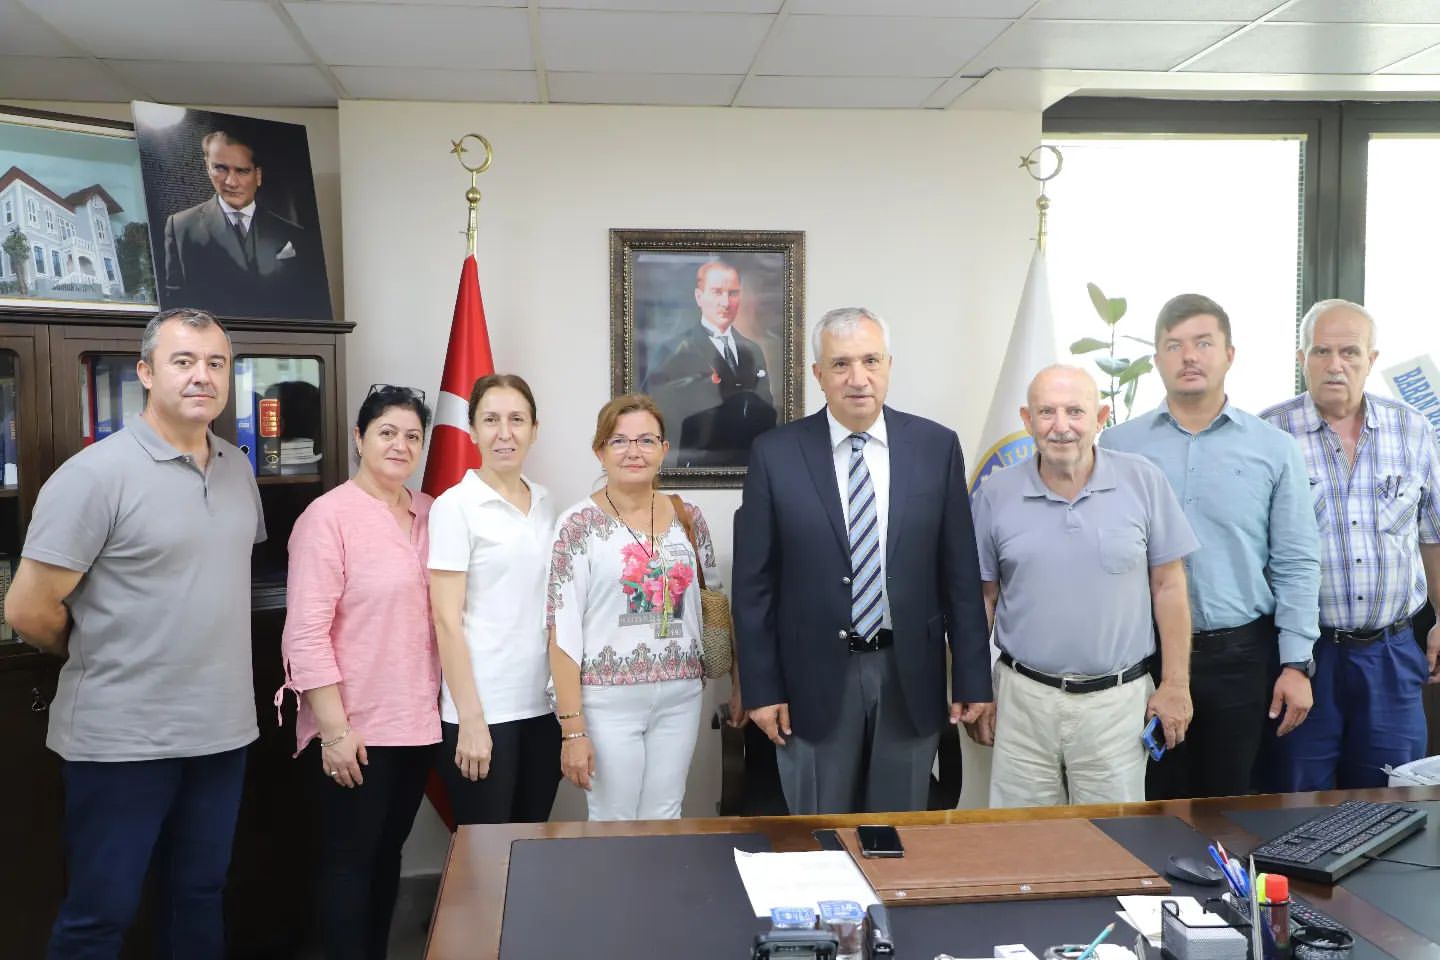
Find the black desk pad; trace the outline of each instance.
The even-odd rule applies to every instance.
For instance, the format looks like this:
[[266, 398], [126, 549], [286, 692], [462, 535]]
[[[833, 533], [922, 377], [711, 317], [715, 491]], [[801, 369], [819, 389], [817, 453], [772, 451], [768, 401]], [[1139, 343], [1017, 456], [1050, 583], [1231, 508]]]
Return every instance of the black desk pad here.
[[[1440, 900], [1440, 877], [1435, 870], [1382, 862], [1372, 862], [1341, 878], [1339, 885], [1432, 941], [1440, 943], [1440, 912], [1435, 908]], [[1428, 810], [1427, 828], [1379, 855], [1433, 864], [1440, 863], [1440, 801], [1413, 801], [1406, 804]], [[1299, 808], [1295, 809], [1230, 812], [1227, 817], [1262, 839], [1269, 839], [1331, 808]]]
[[769, 926], [769, 920], [755, 917], [735, 864], [734, 851], [770, 852], [769, 837], [749, 833], [672, 836], [572, 838], [515, 841], [511, 846], [499, 960], [582, 957], [598, 960], [629, 960], [633, 958], [681, 958], [748, 959], [755, 934]]

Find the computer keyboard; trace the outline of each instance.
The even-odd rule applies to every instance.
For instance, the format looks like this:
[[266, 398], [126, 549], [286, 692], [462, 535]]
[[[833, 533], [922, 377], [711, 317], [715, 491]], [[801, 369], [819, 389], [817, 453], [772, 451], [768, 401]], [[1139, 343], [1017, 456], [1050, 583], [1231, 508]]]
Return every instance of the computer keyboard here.
[[1289, 877], [1332, 883], [1365, 863], [1368, 855], [1378, 854], [1423, 828], [1428, 820], [1424, 810], [1399, 804], [1347, 801], [1328, 813], [1309, 820], [1262, 844], [1252, 852], [1257, 870], [1283, 874]]
[[[1313, 907], [1292, 896], [1289, 905], [1289, 915], [1291, 931], [1304, 927], [1315, 927], [1349, 932], [1342, 924]], [[1227, 901], [1228, 905], [1243, 919], [1248, 922], [1249, 918], [1249, 903], [1242, 899], [1235, 898]]]

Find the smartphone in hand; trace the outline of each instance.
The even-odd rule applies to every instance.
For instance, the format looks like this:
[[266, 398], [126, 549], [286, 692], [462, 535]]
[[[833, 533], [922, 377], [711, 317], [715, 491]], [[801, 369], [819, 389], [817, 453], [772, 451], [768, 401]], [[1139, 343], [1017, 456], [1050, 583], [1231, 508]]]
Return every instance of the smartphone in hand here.
[[1142, 741], [1146, 747], [1151, 758], [1157, 761], [1162, 758], [1167, 748], [1163, 733], [1160, 728], [1160, 720], [1158, 716], [1152, 716], [1147, 724], [1142, 734]]

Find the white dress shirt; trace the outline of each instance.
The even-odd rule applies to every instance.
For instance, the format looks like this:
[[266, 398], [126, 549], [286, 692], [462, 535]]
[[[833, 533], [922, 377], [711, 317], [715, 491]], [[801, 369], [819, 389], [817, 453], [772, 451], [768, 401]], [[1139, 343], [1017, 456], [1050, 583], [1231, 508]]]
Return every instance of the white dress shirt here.
[[244, 207], [237, 210], [229, 205], [217, 194], [216, 199], [220, 206], [225, 219], [227, 223], [233, 224], [238, 213], [243, 229], [247, 235], [256, 209], [256, 202], [252, 201]]
[[[886, 576], [887, 565], [886, 554], [888, 526], [890, 466], [888, 447], [888, 435], [883, 411], [865, 432], [868, 438], [862, 450], [862, 455], [869, 472], [876, 499], [877, 524], [880, 549], [881, 579], [884, 611], [881, 623], [881, 628], [890, 628], [892, 624]], [[847, 532], [849, 523], [849, 470], [852, 453], [850, 438], [853, 431], [839, 423], [828, 407], [826, 412], [840, 501]]]
[[721, 357], [727, 357], [727, 345], [729, 356], [733, 356], [738, 367], [738, 348], [732, 336], [733, 327], [727, 327], [723, 332], [702, 317], [701, 323], [715, 348]]

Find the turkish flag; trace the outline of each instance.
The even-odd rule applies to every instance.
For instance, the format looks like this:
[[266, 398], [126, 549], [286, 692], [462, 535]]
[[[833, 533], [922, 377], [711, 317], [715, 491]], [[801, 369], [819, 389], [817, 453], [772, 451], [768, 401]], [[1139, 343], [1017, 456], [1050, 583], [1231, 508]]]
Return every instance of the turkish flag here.
[[[468, 470], [481, 466], [480, 455], [469, 433], [468, 400], [475, 381], [495, 371], [479, 284], [476, 258], [470, 254], [463, 264], [440, 391], [435, 406], [435, 418], [422, 486], [423, 492], [436, 497], [460, 481]], [[426, 792], [437, 812], [451, 830], [455, 829], [453, 810], [443, 783], [432, 769]]]

